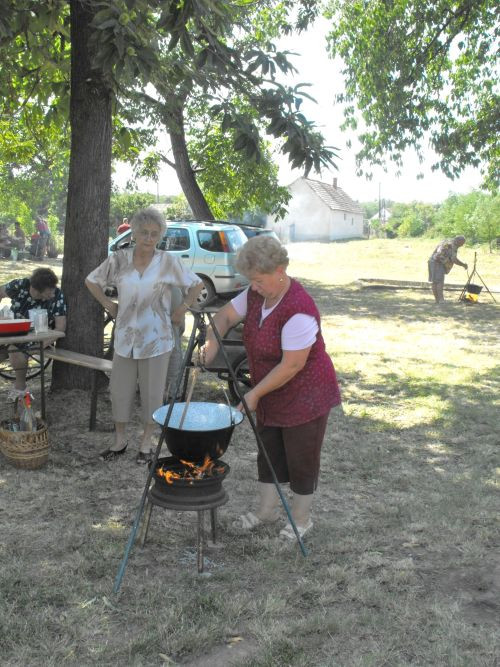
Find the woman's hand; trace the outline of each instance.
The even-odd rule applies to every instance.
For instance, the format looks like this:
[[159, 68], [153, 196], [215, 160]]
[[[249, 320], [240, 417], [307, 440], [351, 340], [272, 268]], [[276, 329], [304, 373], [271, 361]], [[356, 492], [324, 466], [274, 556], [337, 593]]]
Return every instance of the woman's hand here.
[[184, 321], [187, 310], [187, 306], [183, 303], [174, 310], [171, 314], [171, 320], [172, 324], [177, 325], [181, 325]]
[[115, 319], [116, 319], [118, 312], [118, 305], [115, 301], [109, 300], [110, 301], [106, 304], [105, 308], [114, 320]]
[[[248, 408], [251, 412], [255, 412], [259, 401], [260, 396], [257, 396], [254, 390], [251, 390], [246, 393], [244, 397], [246, 404]], [[240, 412], [244, 412], [244, 408], [242, 403], [240, 402], [237, 408]]]

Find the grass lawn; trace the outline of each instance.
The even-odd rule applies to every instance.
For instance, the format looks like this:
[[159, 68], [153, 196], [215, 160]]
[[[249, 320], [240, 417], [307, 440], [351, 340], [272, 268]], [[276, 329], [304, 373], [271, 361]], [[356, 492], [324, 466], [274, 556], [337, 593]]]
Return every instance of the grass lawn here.
[[[49, 394], [48, 410], [51, 451], [49, 465], [37, 471], [16, 470], [0, 458], [0, 510], [3, 521], [0, 551], [0, 651], [2, 665], [186, 665], [202, 667], [300, 667], [432, 665], [460, 667], [498, 665], [500, 646], [499, 460], [500, 308], [484, 291], [477, 306], [458, 303], [456, 291], [447, 293], [448, 305], [436, 308], [429, 291], [368, 289], [355, 282], [359, 277], [425, 281], [426, 261], [437, 240], [374, 240], [326, 244], [293, 244], [289, 274], [300, 278], [319, 304], [327, 347], [335, 363], [344, 399], [344, 415], [332, 411], [324, 444], [320, 484], [313, 513], [315, 527], [305, 540], [309, 555], [304, 559], [297, 545], [280, 544], [276, 528], [265, 527], [249, 537], [236, 534], [231, 527], [232, 518], [252, 507], [256, 473], [256, 444], [246, 419], [236, 430], [224, 459], [232, 468], [224, 484], [230, 499], [219, 513], [221, 547], [207, 549], [206, 572], [200, 576], [195, 568], [196, 515], [155, 508], [145, 549], [134, 545], [118, 596], [111, 592], [145, 482], [145, 470], [134, 463], [139, 413], [131, 426], [131, 452], [113, 464], [101, 464], [96, 455], [111, 443], [109, 398], [105, 393], [99, 404], [100, 431], [87, 432], [89, 396], [79, 391]], [[478, 250], [478, 271], [490, 289], [500, 289], [500, 256]], [[220, 383], [214, 375], [204, 373], [195, 390], [196, 400], [224, 400]], [[30, 272], [32, 263], [0, 262], [0, 282]], [[466, 271], [455, 266], [448, 280], [464, 284]], [[474, 252], [466, 247], [458, 256], [472, 266]]]

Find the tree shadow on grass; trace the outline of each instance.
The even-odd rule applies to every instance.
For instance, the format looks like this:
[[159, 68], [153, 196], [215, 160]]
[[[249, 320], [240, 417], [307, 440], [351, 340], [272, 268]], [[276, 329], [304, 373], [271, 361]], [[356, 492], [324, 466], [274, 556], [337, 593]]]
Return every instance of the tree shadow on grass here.
[[360, 287], [354, 284], [346, 286], [331, 285], [309, 280], [301, 280], [301, 283], [314, 299], [323, 317], [349, 317], [354, 320], [359, 319], [374, 318], [378, 320], [393, 320], [405, 323], [450, 321], [460, 332], [460, 336], [467, 337], [467, 329], [471, 329], [475, 337], [479, 331], [484, 342], [498, 342], [498, 331], [500, 320], [500, 310], [495, 303], [480, 303], [472, 305], [457, 301], [457, 296], [450, 299], [442, 306], [438, 306], [434, 303], [430, 290], [424, 299], [421, 291], [413, 290], [374, 290]]
[[[498, 433], [498, 398], [500, 394], [500, 364], [491, 369], [473, 374], [470, 381], [459, 383], [448, 382], [444, 379], [406, 377], [389, 370], [385, 373], [381, 373], [379, 381], [373, 382], [365, 381], [361, 373], [355, 373], [356, 377], [348, 380], [354, 384], [352, 404], [358, 413], [347, 418], [352, 426], [367, 433], [380, 433], [400, 435], [402, 442], [446, 442], [452, 452], [458, 448], [457, 453], [463, 453], [464, 442], [468, 443], [466, 448], [474, 444], [477, 437], [486, 437], [500, 444], [500, 437]], [[385, 404], [394, 416], [394, 411], [400, 403], [402, 412], [408, 411], [408, 404], [413, 401], [416, 409], [421, 399], [430, 402], [436, 409], [432, 417], [406, 427], [396, 424], [393, 416], [386, 419], [370, 415], [370, 409], [375, 408], [383, 413]], [[415, 455], [416, 450], [412, 448], [413, 454], [408, 451], [409, 455]]]

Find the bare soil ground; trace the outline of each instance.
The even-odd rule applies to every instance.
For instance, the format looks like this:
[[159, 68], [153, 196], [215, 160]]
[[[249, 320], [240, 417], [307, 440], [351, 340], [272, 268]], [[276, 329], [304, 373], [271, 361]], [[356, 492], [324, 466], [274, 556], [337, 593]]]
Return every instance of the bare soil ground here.
[[[304, 557], [296, 544], [284, 545], [276, 538], [278, 528], [265, 527], [249, 537], [237, 534], [230, 525], [233, 518], [254, 505], [256, 445], [248, 420], [236, 428], [224, 460], [232, 467], [225, 485], [230, 500], [219, 512], [220, 546], [207, 549], [204, 575], [196, 573], [196, 515], [155, 508], [145, 548], [134, 545], [118, 596], [111, 592], [145, 483], [146, 471], [134, 463], [139, 425], [138, 410], [131, 425], [129, 453], [113, 464], [101, 464], [97, 454], [111, 443], [110, 403], [106, 389], [100, 396], [97, 432], [88, 432], [89, 395], [81, 391], [48, 394], [48, 418], [51, 448], [48, 466], [36, 471], [17, 470], [0, 457], [0, 515], [2, 522], [0, 589], [0, 647], [2, 665], [162, 665], [274, 667], [417, 665], [494, 666], [499, 660], [500, 565], [498, 513], [499, 306], [484, 298], [475, 307], [455, 302], [436, 308], [427, 292], [399, 292], [364, 289], [350, 280], [356, 277], [418, 277], [412, 265], [389, 272], [380, 256], [376, 274], [365, 266], [377, 266], [369, 252], [384, 250], [380, 241], [348, 244], [297, 244], [292, 247], [291, 273], [301, 278], [321, 308], [326, 344], [335, 362], [344, 397], [344, 413], [331, 413], [323, 452], [320, 484], [314, 509], [314, 530], [306, 539], [308, 555]], [[221, 384], [213, 374], [203, 374], [195, 391], [196, 400], [224, 401]], [[494, 284], [499, 258], [492, 257], [481, 275]], [[7, 383], [2, 381], [0, 393], [5, 398]], [[401, 242], [393, 261], [405, 251]], [[39, 400], [38, 380], [31, 387]]]

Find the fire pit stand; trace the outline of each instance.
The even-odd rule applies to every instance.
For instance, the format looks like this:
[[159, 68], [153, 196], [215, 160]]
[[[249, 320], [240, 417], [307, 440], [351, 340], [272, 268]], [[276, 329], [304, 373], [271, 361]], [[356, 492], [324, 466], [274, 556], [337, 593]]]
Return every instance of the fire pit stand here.
[[[192, 480], [178, 479], [167, 482], [155, 471], [153, 475], [153, 482], [148, 492], [144, 515], [138, 540], [140, 546], [144, 547], [148, 533], [152, 512], [155, 505], [167, 509], [177, 511], [197, 511], [197, 560], [198, 572], [202, 573], [204, 569], [204, 559], [203, 552], [206, 541], [205, 530], [205, 511], [210, 511], [212, 543], [217, 543], [216, 509], [227, 502], [228, 496], [222, 485], [224, 479], [230, 471], [229, 465], [219, 459], [214, 466], [217, 470], [217, 474], [201, 479]], [[158, 468], [164, 468], [173, 472], [180, 472], [184, 466], [176, 457], [167, 457], [158, 460]]]
[[144, 547], [147, 538], [153, 507], [157, 505], [166, 509], [181, 511], [197, 511], [197, 568], [199, 573], [204, 572], [204, 546], [206, 542], [205, 527], [205, 511], [210, 510], [211, 532], [211, 540], [215, 545], [217, 542], [217, 523], [216, 508], [226, 503], [228, 499], [227, 493], [223, 492], [223, 497], [216, 504], [212, 503], [205, 503], [196, 507], [181, 507], [174, 502], [172, 503], [149, 496], [147, 501], [142, 525], [138, 540], [141, 547]]

